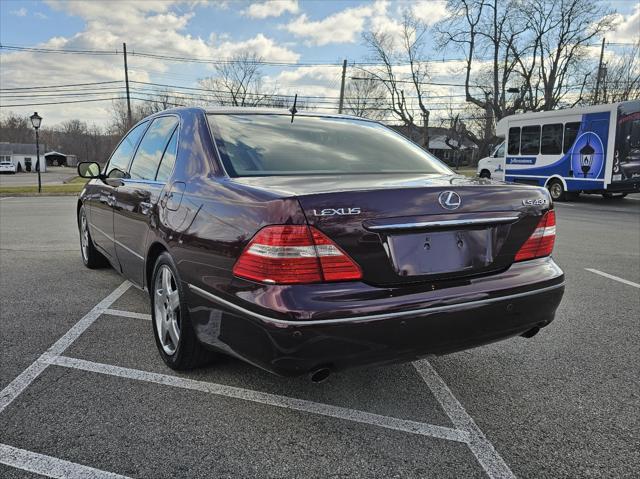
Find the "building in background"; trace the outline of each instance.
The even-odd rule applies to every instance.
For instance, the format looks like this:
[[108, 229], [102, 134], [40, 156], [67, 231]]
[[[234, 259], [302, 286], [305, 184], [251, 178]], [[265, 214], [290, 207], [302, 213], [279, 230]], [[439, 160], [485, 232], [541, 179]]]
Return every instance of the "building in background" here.
[[45, 159], [48, 166], [63, 166], [76, 167], [78, 163], [77, 156], [72, 154], [66, 154], [55, 151], [51, 151], [44, 154]]
[[[0, 160], [6, 161], [8, 160], [15, 164], [17, 172], [37, 172], [37, 153], [35, 144], [11, 143], [0, 142]], [[46, 172], [46, 163], [44, 155], [40, 154], [40, 172]], [[42, 151], [44, 151], [44, 145], [42, 145]]]

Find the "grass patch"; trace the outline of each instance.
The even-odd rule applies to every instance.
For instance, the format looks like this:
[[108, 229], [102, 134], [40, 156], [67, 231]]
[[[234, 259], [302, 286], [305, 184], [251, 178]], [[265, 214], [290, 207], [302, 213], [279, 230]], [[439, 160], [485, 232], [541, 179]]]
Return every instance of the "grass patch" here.
[[[42, 195], [54, 194], [69, 195], [80, 193], [84, 186], [87, 180], [83, 178], [77, 178], [66, 184], [46, 185], [42, 185]], [[6, 196], [19, 195], [38, 195], [38, 189], [37, 185], [29, 186], [0, 186], [0, 195]]]

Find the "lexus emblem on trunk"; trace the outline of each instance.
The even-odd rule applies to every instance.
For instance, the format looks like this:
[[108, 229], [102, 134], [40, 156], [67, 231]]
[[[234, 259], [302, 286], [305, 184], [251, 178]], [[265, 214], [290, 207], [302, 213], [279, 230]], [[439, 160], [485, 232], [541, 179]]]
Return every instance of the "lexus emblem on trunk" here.
[[460, 196], [456, 193], [452, 191], [445, 191], [439, 194], [438, 200], [441, 206], [446, 209], [450, 210], [454, 210], [458, 208], [461, 204], [461, 200]]

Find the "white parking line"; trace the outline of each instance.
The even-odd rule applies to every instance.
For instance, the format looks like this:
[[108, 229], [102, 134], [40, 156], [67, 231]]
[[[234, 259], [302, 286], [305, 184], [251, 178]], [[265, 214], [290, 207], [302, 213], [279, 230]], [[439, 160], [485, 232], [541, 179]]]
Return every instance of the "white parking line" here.
[[121, 310], [109, 309], [105, 309], [104, 314], [123, 317], [136, 319], [151, 320], [152, 318], [150, 314], [139, 313], [135, 312]]
[[156, 373], [93, 362], [65, 356], [51, 356], [43, 360], [50, 364], [123, 378], [192, 390], [288, 409], [316, 414], [360, 423], [373, 425], [388, 429], [446, 440], [466, 443], [470, 440], [467, 432], [447, 427], [390, 417], [353, 409], [247, 389]]
[[426, 360], [413, 362], [415, 367], [458, 431], [466, 432], [469, 439], [467, 443], [472, 452], [486, 473], [491, 478], [516, 478], [506, 463], [485, 436], [430, 363]]
[[126, 476], [104, 471], [90, 467], [49, 456], [17, 448], [4, 444], [0, 444], [0, 463], [34, 473], [54, 478], [93, 479], [128, 479]]
[[10, 383], [0, 392], [0, 413], [25, 389], [46, 369], [47, 362], [42, 359], [55, 355], [59, 355], [65, 350], [112, 304], [131, 287], [131, 282], [125, 281], [109, 295], [94, 307], [33, 363]]
[[585, 270], [619, 282], [636, 288], [640, 288], [640, 284], [631, 281], [600, 271], [596, 269], [589, 268], [585, 268]]

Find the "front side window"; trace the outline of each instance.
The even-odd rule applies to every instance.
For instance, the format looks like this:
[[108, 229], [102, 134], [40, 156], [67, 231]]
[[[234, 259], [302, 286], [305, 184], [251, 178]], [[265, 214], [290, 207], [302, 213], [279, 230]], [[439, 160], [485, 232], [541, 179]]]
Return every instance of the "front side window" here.
[[518, 155], [520, 152], [520, 127], [509, 128], [508, 143], [508, 154], [513, 155]]
[[540, 126], [526, 126], [522, 128], [521, 138], [521, 142], [520, 151], [522, 155], [537, 155], [540, 150]]
[[138, 125], [129, 132], [121, 142], [113, 153], [105, 170], [107, 172], [107, 176], [120, 178], [124, 176], [130, 160], [137, 144], [148, 123], [149, 122], [143, 122]]
[[572, 146], [575, 141], [579, 131], [581, 123], [579, 122], [574, 122], [570, 123], [566, 123], [564, 127], [564, 131], [563, 152], [566, 153], [570, 150]]
[[148, 180], [155, 180], [162, 156], [173, 132], [178, 122], [178, 118], [171, 116], [168, 116], [155, 119], [145, 134], [138, 148], [129, 172], [131, 179]]
[[292, 124], [290, 115], [272, 114], [212, 114], [208, 116], [226, 171], [232, 176], [256, 176], [334, 174], [410, 173], [427, 174], [452, 174], [451, 170], [428, 152], [402, 136], [379, 124], [370, 121], [325, 117], [296, 116]]
[[563, 125], [561, 124], [550, 124], [548, 125], [543, 125], [542, 129], [541, 150], [541, 154], [558, 154], [562, 153]]
[[494, 153], [494, 157], [498, 158], [502, 158], [506, 155], [504, 155], [505, 151], [505, 144], [503, 141], [497, 148]]

